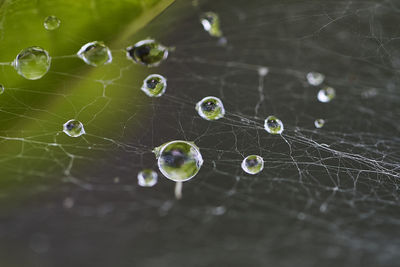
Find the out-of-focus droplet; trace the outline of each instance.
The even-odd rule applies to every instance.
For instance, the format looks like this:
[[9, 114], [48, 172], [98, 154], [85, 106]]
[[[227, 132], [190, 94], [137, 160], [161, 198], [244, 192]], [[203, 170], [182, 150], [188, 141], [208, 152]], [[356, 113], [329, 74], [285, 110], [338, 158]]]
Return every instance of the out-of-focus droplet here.
[[168, 57], [168, 48], [164, 46], [152, 39], [146, 39], [126, 48], [126, 54], [128, 59], [132, 60], [136, 63], [144, 65], [148, 67], [155, 67], [157, 66]]
[[49, 30], [53, 30], [58, 29], [61, 23], [60, 19], [53, 15], [46, 17], [44, 21], [44, 25], [45, 29]]

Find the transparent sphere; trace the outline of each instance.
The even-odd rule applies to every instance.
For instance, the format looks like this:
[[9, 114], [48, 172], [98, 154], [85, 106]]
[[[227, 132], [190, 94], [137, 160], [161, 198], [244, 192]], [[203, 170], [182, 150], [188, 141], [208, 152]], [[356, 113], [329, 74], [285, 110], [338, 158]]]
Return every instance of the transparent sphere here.
[[320, 102], [325, 103], [329, 102], [333, 99], [335, 98], [336, 94], [335, 89], [334, 89], [331, 87], [323, 87], [318, 93], [317, 97]]
[[283, 124], [281, 120], [274, 116], [270, 116], [265, 119], [264, 127], [267, 132], [271, 134], [280, 134], [283, 132], [284, 128]]
[[132, 60], [137, 63], [150, 67], [154, 67], [157, 66], [164, 60], [168, 57], [168, 49], [164, 46], [152, 39], [148, 39], [140, 41], [134, 45], [126, 48], [126, 52], [127, 58]]
[[314, 122], [315, 127], [318, 128], [322, 128], [324, 126], [325, 122], [325, 120], [323, 119], [316, 119]]
[[63, 132], [69, 136], [72, 137], [78, 137], [86, 133], [85, 132], [83, 125], [80, 121], [72, 119], [68, 121], [63, 125]]
[[249, 174], [256, 174], [262, 171], [264, 167], [264, 161], [262, 157], [257, 155], [249, 155], [242, 161], [241, 166], [244, 171]]
[[189, 180], [195, 176], [199, 171], [203, 163], [203, 159], [198, 147], [193, 143], [185, 141], [178, 140], [169, 142], [158, 147], [153, 150], [158, 160], [158, 166], [160, 171], [163, 175], [169, 179], [177, 182], [181, 182]]
[[1, 83], [0, 85], [0, 94], [3, 94], [5, 90], [5, 88]]
[[99, 41], [94, 41], [86, 44], [82, 46], [80, 50], [77, 53], [78, 57], [82, 59], [86, 64], [91, 65], [96, 67], [105, 64], [112, 62], [112, 55], [110, 50], [103, 42]]
[[202, 14], [200, 18], [200, 21], [203, 26], [204, 30], [208, 32], [210, 35], [211, 36], [216, 37], [220, 37], [222, 36], [222, 32], [220, 28], [220, 24], [218, 15], [216, 13], [212, 12], [206, 12]]
[[197, 103], [195, 108], [199, 115], [204, 119], [212, 121], [213, 120], [217, 120], [224, 117], [225, 113], [225, 110], [222, 102], [219, 98], [211, 96], [209, 96], [204, 98]]
[[51, 16], [46, 17], [44, 21], [44, 25], [45, 29], [49, 30], [53, 30], [58, 29], [61, 23], [60, 19], [55, 16], [51, 15]]
[[325, 77], [326, 76], [322, 74], [317, 72], [309, 72], [306, 76], [308, 83], [313, 86], [319, 86], [324, 81]]
[[17, 56], [13, 63], [14, 68], [16, 69], [18, 74], [29, 80], [35, 80], [39, 79], [45, 75], [48, 71], [50, 67], [51, 63], [51, 58], [46, 50], [39, 47], [29, 47], [22, 50]]
[[151, 97], [158, 97], [162, 96], [165, 92], [167, 87], [167, 83], [166, 79], [162, 76], [157, 74], [151, 74], [145, 79], [141, 88], [142, 91], [147, 95]]
[[150, 187], [154, 186], [157, 182], [158, 180], [158, 176], [156, 172], [150, 169], [145, 169], [140, 172], [139, 172], [137, 177], [138, 181], [138, 185], [142, 186], [143, 187]]

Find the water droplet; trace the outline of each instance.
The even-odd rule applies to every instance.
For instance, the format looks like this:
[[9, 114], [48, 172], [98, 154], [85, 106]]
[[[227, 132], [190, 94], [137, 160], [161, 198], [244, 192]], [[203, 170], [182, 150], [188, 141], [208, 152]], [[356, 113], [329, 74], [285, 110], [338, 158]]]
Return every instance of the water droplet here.
[[39, 79], [45, 75], [48, 71], [50, 67], [51, 62], [51, 58], [46, 50], [39, 47], [29, 47], [22, 50], [17, 56], [13, 63], [14, 68], [17, 70], [18, 74], [29, 80], [35, 80]]
[[267, 132], [271, 134], [280, 134], [283, 132], [284, 128], [283, 124], [281, 120], [274, 116], [270, 116], [265, 119], [264, 127]]
[[110, 50], [103, 42], [99, 41], [94, 41], [86, 44], [82, 46], [80, 50], [77, 53], [78, 57], [82, 59], [86, 64], [91, 65], [96, 67], [105, 64], [112, 62], [112, 55]]
[[0, 85], [0, 94], [3, 94], [5, 90], [5, 88], [1, 83]]
[[46, 17], [44, 21], [44, 25], [45, 29], [50, 30], [54, 30], [58, 28], [59, 28], [61, 22], [60, 19], [55, 16], [51, 15], [51, 16]]
[[217, 120], [224, 117], [225, 114], [225, 110], [222, 102], [219, 98], [211, 96], [207, 96], [201, 100], [197, 103], [195, 108], [200, 116], [205, 119], [208, 120], [212, 121], [213, 120]]
[[158, 97], [162, 96], [165, 92], [167, 87], [167, 83], [166, 79], [162, 76], [157, 74], [151, 74], [145, 79], [141, 88], [142, 91], [147, 95], [151, 97]]
[[206, 12], [202, 14], [200, 18], [200, 21], [203, 26], [204, 30], [208, 32], [210, 35], [211, 36], [216, 37], [220, 37], [222, 36], [222, 32], [220, 28], [220, 23], [219, 18], [217, 14], [213, 12]]
[[72, 119], [68, 121], [63, 125], [63, 132], [69, 136], [72, 137], [78, 137], [86, 133], [85, 132], [83, 125], [80, 121]]
[[325, 75], [322, 74], [317, 72], [309, 72], [306, 76], [308, 83], [313, 86], [318, 86], [323, 83], [324, 79], [325, 79]]
[[315, 127], [318, 128], [322, 128], [324, 126], [325, 122], [325, 120], [323, 119], [316, 119], [314, 122]]
[[325, 103], [329, 102], [333, 99], [335, 98], [336, 94], [335, 89], [334, 89], [331, 87], [323, 87], [318, 93], [317, 97], [319, 101]]
[[153, 150], [158, 160], [158, 166], [162, 174], [169, 179], [178, 182], [183, 182], [189, 180], [195, 176], [199, 171], [203, 163], [203, 159], [198, 147], [193, 143], [185, 141], [176, 140], [169, 142], [158, 147]]
[[269, 70], [267, 67], [262, 67], [258, 68], [258, 74], [261, 76], [266, 76], [268, 74]]
[[139, 172], [139, 173], [137, 177], [138, 181], [138, 184], [143, 187], [150, 187], [154, 186], [157, 182], [158, 178], [158, 176], [156, 172], [150, 169], [146, 169]]
[[146, 39], [139, 42], [132, 46], [126, 47], [127, 54], [127, 58], [132, 60], [137, 63], [150, 67], [156, 67], [164, 60], [168, 57], [168, 49], [164, 46], [152, 39]]
[[264, 161], [262, 157], [257, 155], [252, 155], [248, 156], [242, 161], [241, 166], [242, 168], [246, 173], [254, 175], [262, 171], [264, 167]]

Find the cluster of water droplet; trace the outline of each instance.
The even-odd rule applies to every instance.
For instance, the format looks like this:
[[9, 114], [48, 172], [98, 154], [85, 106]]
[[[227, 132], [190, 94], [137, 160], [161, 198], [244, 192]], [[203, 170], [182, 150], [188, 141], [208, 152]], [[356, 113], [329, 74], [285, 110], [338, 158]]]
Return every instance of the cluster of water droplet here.
[[[180, 140], [174, 140], [153, 149], [161, 173], [170, 180], [177, 182], [176, 193], [178, 198], [181, 182], [190, 180], [198, 173], [203, 163], [203, 159], [199, 149], [194, 143]], [[49, 70], [51, 63], [51, 58], [47, 51], [40, 47], [34, 46], [23, 49], [12, 63], [18, 74], [27, 79], [34, 80], [42, 78]], [[144, 39], [126, 48], [126, 57], [136, 63], [149, 67], [159, 66], [168, 57], [169, 49], [153, 39]], [[112, 62], [112, 52], [102, 41], [93, 41], [82, 46], [76, 54], [81, 59], [87, 64], [96, 67], [107, 64]], [[213, 121], [225, 117], [225, 109], [221, 100], [213, 96], [207, 96], [196, 103], [195, 108], [200, 117], [206, 120]], [[151, 74], [144, 79], [141, 90], [150, 97], [160, 97], [165, 93], [167, 86], [167, 79], [160, 74]], [[205, 12], [200, 17], [200, 21], [204, 29], [211, 36], [224, 40], [219, 17], [215, 12]], [[254, 175], [262, 171], [264, 167], [264, 161], [262, 157], [257, 155], [249, 155], [242, 161], [241, 166], [244, 172]], [[63, 124], [63, 132], [70, 137], [78, 137], [85, 134], [84, 126], [80, 121], [72, 119]], [[137, 179], [140, 186], [147, 187], [154, 186], [157, 182], [158, 176], [156, 172], [150, 169], [145, 169], [138, 173]], [[282, 133], [284, 129], [283, 122], [272, 114], [265, 119], [264, 128], [268, 133], [277, 135]], [[319, 90], [317, 97], [319, 101], [325, 103], [329, 102], [335, 97], [336, 93], [332, 87], [326, 86]], [[318, 72], [309, 72], [306, 76], [308, 83], [313, 86], [320, 86], [325, 81], [325, 75]], [[45, 29], [52, 31], [60, 27], [61, 21], [55, 16], [47, 16], [44, 21]], [[322, 128], [325, 123], [325, 119], [316, 119], [314, 123], [316, 128]], [[268, 68], [262, 68], [259, 74], [265, 76], [268, 72]], [[0, 94], [4, 93], [4, 86], [0, 84]]]

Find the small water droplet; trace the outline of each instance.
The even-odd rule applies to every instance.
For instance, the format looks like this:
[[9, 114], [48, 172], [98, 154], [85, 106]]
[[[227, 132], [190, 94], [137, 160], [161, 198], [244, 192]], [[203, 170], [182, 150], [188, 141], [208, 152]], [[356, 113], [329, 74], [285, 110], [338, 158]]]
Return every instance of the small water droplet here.
[[142, 91], [147, 95], [151, 97], [158, 97], [162, 96], [165, 92], [167, 87], [167, 83], [166, 78], [158, 74], [151, 74], [145, 79], [141, 88]]
[[63, 125], [63, 132], [69, 136], [72, 137], [78, 137], [86, 133], [85, 132], [83, 125], [80, 121], [72, 119], [68, 121]]
[[315, 127], [318, 128], [322, 128], [324, 126], [325, 122], [325, 120], [323, 119], [316, 119], [314, 122]]
[[220, 28], [220, 24], [219, 17], [216, 13], [212, 12], [206, 12], [202, 14], [200, 18], [200, 21], [203, 26], [204, 30], [208, 32], [210, 35], [211, 36], [216, 37], [220, 37], [222, 36], [222, 32]]
[[150, 67], [156, 67], [164, 60], [168, 57], [168, 49], [164, 46], [152, 39], [146, 39], [139, 42], [132, 46], [126, 47], [126, 54], [128, 59], [132, 60], [136, 63], [144, 65]]
[[322, 84], [325, 78], [325, 75], [322, 74], [317, 72], [309, 72], [306, 76], [308, 83], [313, 86], [318, 86]]
[[262, 171], [264, 167], [264, 161], [262, 157], [257, 155], [249, 155], [242, 161], [241, 166], [242, 168], [246, 173], [254, 175]]
[[50, 67], [51, 62], [51, 58], [46, 50], [45, 50], [40, 47], [33, 46], [35, 47], [29, 47], [24, 49], [20, 51], [13, 63], [14, 68], [16, 69], [18, 74], [27, 79], [31, 80], [35, 80], [39, 79], [45, 75], [48, 71]]
[[0, 94], [3, 94], [5, 90], [5, 88], [1, 83], [0, 85]]
[[158, 165], [159, 169], [163, 175], [167, 178], [176, 182], [183, 182], [189, 180], [195, 176], [199, 171], [203, 163], [203, 159], [199, 149], [195, 144], [187, 141], [176, 140], [164, 144], [158, 147], [153, 150], [158, 160]]
[[105, 64], [111, 63], [112, 61], [112, 55], [110, 50], [103, 42], [99, 41], [94, 41], [86, 44], [82, 46], [80, 50], [77, 53], [78, 57], [82, 59], [86, 64], [91, 65], [96, 67]]
[[213, 120], [217, 120], [224, 117], [225, 113], [225, 110], [222, 102], [219, 98], [211, 96], [207, 96], [201, 100], [197, 103], [195, 108], [199, 115], [204, 119], [212, 121]]
[[158, 180], [158, 176], [156, 172], [150, 169], [146, 169], [139, 172], [139, 173], [137, 177], [138, 181], [138, 184], [143, 187], [150, 187], [154, 186], [157, 182]]
[[325, 103], [329, 102], [333, 99], [335, 98], [336, 94], [335, 89], [334, 89], [331, 87], [323, 87], [318, 93], [317, 97], [320, 102]]
[[284, 128], [282, 121], [276, 117], [271, 115], [265, 119], [264, 126], [265, 129], [268, 133], [273, 134], [280, 134], [283, 132]]
[[261, 76], [266, 76], [268, 74], [269, 70], [267, 67], [262, 67], [258, 68], [258, 74]]
[[60, 19], [53, 15], [46, 17], [44, 21], [44, 25], [45, 29], [49, 30], [53, 30], [58, 29], [61, 23]]

